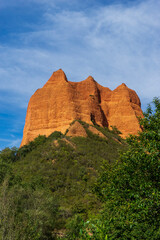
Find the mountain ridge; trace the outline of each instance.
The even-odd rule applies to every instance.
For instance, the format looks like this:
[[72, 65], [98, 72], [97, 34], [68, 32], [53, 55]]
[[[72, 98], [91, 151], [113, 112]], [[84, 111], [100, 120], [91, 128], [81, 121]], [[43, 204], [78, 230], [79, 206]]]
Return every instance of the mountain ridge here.
[[44, 86], [36, 91], [32, 96], [29, 102], [26, 117], [25, 125], [23, 133], [23, 139], [21, 145], [22, 146], [28, 143], [39, 135], [44, 135], [49, 136], [52, 132], [57, 131], [65, 132], [73, 120], [81, 120], [91, 124], [95, 123], [100, 126], [107, 127], [116, 126], [121, 131], [124, 138], [130, 134], [137, 134], [138, 131], [141, 131], [138, 121], [137, 116], [143, 116], [140, 100], [138, 96], [134, 90], [130, 89], [123, 83], [114, 90], [112, 91], [108, 88], [102, 86], [96, 82], [92, 76], [90, 76], [85, 80], [78, 82], [70, 82], [61, 68], [58, 71], [54, 72], [50, 78]]

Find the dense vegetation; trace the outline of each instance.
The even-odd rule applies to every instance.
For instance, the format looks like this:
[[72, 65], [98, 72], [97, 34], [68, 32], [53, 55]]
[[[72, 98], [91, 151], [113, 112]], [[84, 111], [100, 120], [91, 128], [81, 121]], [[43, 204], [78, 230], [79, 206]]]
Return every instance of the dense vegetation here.
[[[121, 154], [120, 160], [112, 164], [103, 164], [103, 170], [95, 184], [94, 191], [95, 193], [103, 204], [101, 212], [95, 217], [90, 218], [86, 223], [82, 220], [77, 221], [77, 218], [70, 231], [71, 239], [90, 239], [99, 240], [110, 239], [108, 240], [117, 239], [140, 239], [155, 240], [160, 239], [160, 168], [160, 100], [156, 98], [153, 101], [154, 105], [153, 110], [150, 105], [144, 115], [144, 119], [140, 119], [140, 123], [143, 130], [138, 136], [131, 136], [127, 141], [129, 145], [129, 149], [125, 153]], [[74, 227], [79, 225], [78, 230]]]
[[19, 149], [13, 148], [12, 149], [6, 148], [0, 152], [0, 239], [5, 240], [51, 240], [55, 239], [78, 240], [87, 240], [91, 239], [96, 240], [131, 239], [135, 240], [140, 239], [155, 240], [160, 239], [160, 178], [159, 174], [160, 166], [160, 100], [156, 98], [153, 102], [154, 104], [153, 109], [149, 106], [144, 118], [139, 120], [143, 131], [137, 136], [131, 136], [127, 139], [127, 143], [116, 134], [119, 131], [113, 127], [113, 131], [97, 126], [94, 126], [104, 134], [107, 138], [101, 138], [88, 130], [88, 124], [81, 122], [85, 128], [88, 134], [87, 138], [78, 137], [72, 138], [67, 137], [59, 132], [55, 132], [48, 137], [40, 136], [27, 145]]
[[[104, 164], [111, 164], [119, 158], [119, 151], [124, 151], [127, 147], [126, 143], [117, 135], [112, 131], [95, 126], [98, 130], [102, 131], [106, 138], [101, 138], [88, 130], [88, 124], [81, 122], [85, 128], [88, 134], [87, 138], [80, 137], [72, 138], [67, 137], [59, 132], [55, 132], [48, 137], [40, 136], [33, 141], [19, 149], [13, 148], [12, 149], [6, 148], [0, 152], [0, 239], [5, 240], [34, 240], [57, 239], [66, 235], [68, 239], [75, 239], [71, 229], [75, 223], [75, 219], [81, 223], [99, 212], [102, 204], [93, 191], [93, 187], [96, 182]], [[79, 225], [75, 227], [79, 230]]]

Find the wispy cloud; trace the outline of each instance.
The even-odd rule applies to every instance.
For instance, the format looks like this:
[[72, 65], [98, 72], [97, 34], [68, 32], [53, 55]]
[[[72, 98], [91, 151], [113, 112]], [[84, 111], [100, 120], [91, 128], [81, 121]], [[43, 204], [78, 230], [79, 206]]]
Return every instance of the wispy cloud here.
[[11, 141], [9, 145], [9, 147], [18, 146], [20, 146], [22, 139], [15, 139]]
[[17, 106], [26, 109], [27, 103], [30, 97], [36, 89], [43, 86], [53, 72], [59, 68], [63, 68], [70, 81], [79, 81], [85, 79], [88, 75], [92, 75], [99, 83], [112, 89], [124, 82], [131, 88], [135, 89], [141, 98], [142, 106], [151, 101], [153, 97], [159, 95], [160, 83], [160, 43], [159, 39], [160, 31], [160, 13], [159, 15], [160, 4], [159, 0], [151, 0], [133, 1], [135, 4], [120, 4], [122, 1], [118, 0], [119, 4], [111, 3], [105, 6], [104, 2], [94, 0], [91, 5], [87, 5], [88, 1], [82, 4], [80, 0], [71, 1], [59, 0], [54, 1], [44, 0], [33, 0], [25, 1], [21, 0], [4, 2], [3, 7], [18, 5], [24, 11], [23, 5], [29, 7], [32, 12], [32, 5], [45, 6], [39, 10], [40, 20], [30, 26], [30, 30], [17, 32], [12, 30], [11, 40], [8, 44], [0, 41], [0, 53], [2, 61], [0, 63], [0, 92], [7, 92], [5, 97], [3, 93], [0, 98], [1, 105], [5, 102], [13, 101]]
[[[160, 9], [160, 3], [157, 1], [144, 1], [140, 4], [135, 6], [127, 7], [123, 5], [112, 5], [104, 7], [99, 7], [98, 9], [92, 8], [86, 13], [85, 11], [75, 11], [63, 10], [57, 13], [49, 10], [44, 13], [43, 18], [43, 24], [36, 28], [34, 32], [20, 33], [17, 37], [21, 44], [20, 48], [6, 48], [1, 47], [0, 49], [3, 59], [3, 63], [0, 72], [1, 79], [7, 79], [0, 86], [1, 89], [9, 88], [26, 93], [31, 94], [34, 89], [42, 86], [51, 72], [58, 67], [63, 67], [68, 74], [75, 80], [79, 80], [85, 78], [89, 74], [95, 75], [97, 81], [107, 86], [113, 88], [122, 82], [127, 82], [129, 86], [135, 88], [140, 94], [142, 98], [145, 97], [151, 98], [158, 94], [157, 85], [159, 81], [160, 69], [160, 61], [159, 57], [160, 53], [159, 43], [160, 25], [160, 15], [158, 9]], [[152, 85], [152, 92], [149, 86]], [[44, 1], [47, 5], [49, 1]]]
[[12, 140], [1, 138], [0, 137], [0, 142], [4, 143], [2, 144], [4, 145], [0, 145], [0, 151], [5, 148], [7, 147], [11, 148], [15, 146], [20, 146], [21, 142], [21, 139], [16, 139]]

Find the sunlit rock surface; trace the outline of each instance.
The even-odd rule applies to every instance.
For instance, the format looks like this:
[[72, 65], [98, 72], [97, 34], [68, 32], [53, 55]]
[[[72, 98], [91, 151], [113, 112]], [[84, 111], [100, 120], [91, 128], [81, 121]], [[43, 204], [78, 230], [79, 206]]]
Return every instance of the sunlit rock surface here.
[[113, 91], [106, 87], [99, 85], [90, 75], [86, 80], [79, 82], [69, 82], [64, 72], [60, 69], [53, 73], [51, 77], [44, 86], [33, 94], [29, 102], [27, 112], [25, 124], [21, 146], [25, 145], [39, 135], [49, 135], [55, 131], [60, 131], [63, 133], [68, 129], [72, 121], [78, 119], [91, 124], [95, 123], [101, 126], [106, 127], [116, 126], [122, 133], [122, 137], [125, 137], [129, 134], [137, 134], [138, 131], [141, 131], [138, 121], [137, 116], [143, 116], [140, 100], [135, 91], [128, 88], [124, 83], [119, 86]]

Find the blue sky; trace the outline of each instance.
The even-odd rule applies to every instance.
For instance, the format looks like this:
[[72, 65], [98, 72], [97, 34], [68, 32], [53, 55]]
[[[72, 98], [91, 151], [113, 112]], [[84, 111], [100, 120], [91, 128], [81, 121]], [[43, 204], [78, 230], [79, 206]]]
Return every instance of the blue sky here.
[[0, 63], [0, 149], [6, 147], [19, 146], [21, 141], [27, 106], [29, 99], [36, 89], [42, 87], [49, 78], [53, 72], [62, 67], [70, 81], [79, 81], [84, 80], [87, 76], [92, 75], [98, 83], [113, 90], [119, 85], [124, 82], [129, 87], [137, 91], [142, 103], [142, 109], [145, 110], [148, 103], [152, 101], [153, 97], [160, 95], [160, 1], [156, 0], [110, 0], [106, 1], [98, 0], [26, 0], [0, 0], [0, 54], [1, 58]]

